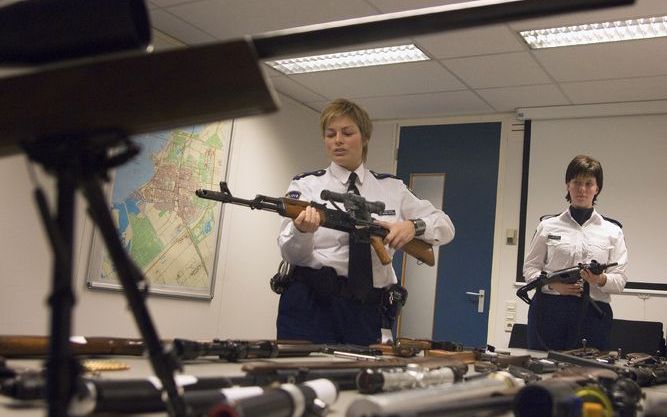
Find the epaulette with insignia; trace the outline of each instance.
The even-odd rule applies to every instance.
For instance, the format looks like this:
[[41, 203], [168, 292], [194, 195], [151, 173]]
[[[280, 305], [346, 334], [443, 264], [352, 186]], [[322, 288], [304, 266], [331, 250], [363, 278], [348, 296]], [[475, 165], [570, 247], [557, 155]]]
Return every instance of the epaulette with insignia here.
[[605, 220], [617, 225], [619, 228], [623, 228], [623, 225], [618, 221], [614, 219], [608, 217], [602, 216]]
[[399, 179], [400, 181], [400, 178], [394, 175], [387, 173], [377, 173], [371, 170], [370, 171], [374, 177], [381, 180], [381, 179], [390, 178]]
[[544, 220], [558, 216], [560, 214], [548, 214], [540, 217], [540, 222]]
[[326, 170], [322, 169], [319, 170], [310, 172], [305, 172], [294, 177], [293, 176], [293, 180], [299, 180], [305, 177], [313, 175], [316, 176], [321, 176], [325, 174]]

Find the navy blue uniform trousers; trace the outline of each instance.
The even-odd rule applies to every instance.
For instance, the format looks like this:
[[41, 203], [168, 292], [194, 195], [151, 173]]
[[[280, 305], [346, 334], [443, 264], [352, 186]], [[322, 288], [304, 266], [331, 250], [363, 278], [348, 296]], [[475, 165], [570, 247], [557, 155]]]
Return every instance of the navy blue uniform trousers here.
[[[362, 302], [349, 296], [340, 295], [340, 287], [333, 286], [325, 281], [332, 279], [330, 271], [296, 267], [295, 279], [280, 297], [277, 324], [277, 339], [306, 340], [316, 343], [368, 345], [381, 342], [382, 315], [380, 307], [380, 297], [376, 296], [383, 290], [373, 289], [373, 296]], [[345, 278], [333, 276], [344, 284]], [[308, 276], [298, 275], [304, 271], [308, 270]]]
[[591, 303], [595, 302], [600, 308], [602, 315], [591, 305], [584, 302], [584, 298], [573, 296], [561, 296], [542, 293], [538, 290], [529, 307], [527, 332], [528, 336], [528, 348], [538, 350], [568, 350], [582, 348], [582, 339], [586, 339], [586, 346], [606, 350], [610, 349], [610, 336], [613, 317], [611, 306], [607, 303], [590, 300]]

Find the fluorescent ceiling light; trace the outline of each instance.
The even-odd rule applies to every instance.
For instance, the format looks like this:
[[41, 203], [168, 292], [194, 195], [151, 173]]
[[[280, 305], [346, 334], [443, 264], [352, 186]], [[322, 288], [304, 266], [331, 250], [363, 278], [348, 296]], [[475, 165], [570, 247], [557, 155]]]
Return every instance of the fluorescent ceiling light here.
[[322, 71], [362, 67], [429, 60], [429, 57], [413, 44], [395, 46], [351, 51], [329, 54], [302, 57], [266, 62], [270, 66], [279, 71], [286, 74], [293, 74]]
[[595, 23], [572, 26], [523, 31], [519, 32], [529, 46], [533, 49], [578, 45], [653, 38], [667, 36], [667, 15], [658, 17], [649, 17], [609, 22]]

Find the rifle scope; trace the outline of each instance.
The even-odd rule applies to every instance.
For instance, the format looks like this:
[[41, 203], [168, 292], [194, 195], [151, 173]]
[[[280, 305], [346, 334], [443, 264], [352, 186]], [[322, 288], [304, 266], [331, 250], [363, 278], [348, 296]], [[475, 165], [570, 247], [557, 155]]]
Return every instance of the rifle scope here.
[[366, 201], [363, 197], [353, 193], [338, 193], [327, 190], [323, 190], [320, 195], [321, 199], [329, 201], [343, 203], [347, 209], [349, 209], [348, 205], [358, 209], [366, 207], [370, 213], [378, 214], [384, 211], [385, 207], [385, 203], [381, 201], [374, 201], [376, 202]]

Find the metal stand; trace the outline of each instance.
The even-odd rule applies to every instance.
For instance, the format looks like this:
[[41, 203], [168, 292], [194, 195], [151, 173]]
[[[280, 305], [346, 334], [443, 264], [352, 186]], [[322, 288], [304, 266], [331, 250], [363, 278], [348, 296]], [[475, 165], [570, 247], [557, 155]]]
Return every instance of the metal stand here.
[[162, 385], [163, 397], [170, 415], [174, 417], [184, 417], [188, 414], [181, 390], [174, 381], [174, 371], [182, 369], [174, 354], [163, 346], [154, 326], [144, 300], [148, 285], [141, 272], [127, 255], [120, 240], [101, 186], [101, 180], [108, 180], [107, 171], [125, 162], [138, 153], [138, 147], [122, 134], [114, 131], [85, 137], [33, 142], [25, 146], [26, 153], [34, 161], [42, 165], [58, 179], [58, 203], [56, 219], [50, 214], [46, 200], [42, 192], [37, 189], [35, 197], [54, 255], [53, 289], [49, 301], [51, 309], [51, 334], [49, 356], [47, 363], [47, 394], [49, 417], [68, 417], [68, 407], [77, 387], [80, 366], [69, 347], [72, 312], [76, 300], [72, 289], [73, 269], [73, 226], [75, 214], [75, 191], [79, 187], [88, 203], [89, 213], [101, 232], [108, 251], [112, 259], [129, 305], [145, 343], [152, 366]]

